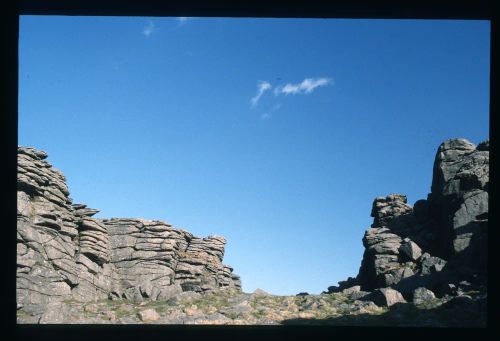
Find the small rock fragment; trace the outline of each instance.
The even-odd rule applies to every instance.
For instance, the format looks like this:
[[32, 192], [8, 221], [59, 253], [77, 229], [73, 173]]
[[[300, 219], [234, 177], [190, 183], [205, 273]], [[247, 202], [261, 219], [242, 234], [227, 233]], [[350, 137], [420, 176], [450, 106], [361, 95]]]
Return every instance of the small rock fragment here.
[[138, 314], [138, 318], [139, 316], [140, 320], [147, 323], [148, 322], [152, 322], [157, 320], [161, 317], [160, 316], [154, 309], [147, 309], [142, 311], [141, 310]]

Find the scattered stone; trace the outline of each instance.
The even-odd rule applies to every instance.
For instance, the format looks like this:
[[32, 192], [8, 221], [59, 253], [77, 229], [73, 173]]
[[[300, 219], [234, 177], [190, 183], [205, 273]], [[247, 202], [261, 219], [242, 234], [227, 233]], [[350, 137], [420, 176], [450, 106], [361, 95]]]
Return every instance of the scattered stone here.
[[458, 290], [460, 290], [462, 292], [466, 292], [472, 290], [473, 290], [474, 286], [469, 282], [465, 280], [464, 281], [460, 281], [458, 284]]
[[101, 316], [102, 315], [104, 319], [111, 321], [115, 321], [116, 319], [116, 313], [113, 311], [104, 311], [106, 312], [101, 312]]
[[152, 322], [157, 320], [161, 317], [160, 316], [154, 309], [147, 309], [142, 311], [141, 310], [138, 314], [138, 318], [139, 316], [140, 320], [146, 323], [148, 322]]
[[439, 272], [443, 269], [446, 264], [446, 261], [438, 257], [432, 256], [428, 253], [424, 253], [421, 257], [420, 259], [421, 267], [421, 273], [425, 275], [431, 274], [432, 273]]
[[359, 293], [361, 290], [361, 286], [357, 285], [356, 285], [349, 288], [347, 288], [343, 290], [342, 291], [343, 294], [352, 295], [350, 294]]
[[191, 305], [190, 307], [184, 308], [184, 312], [187, 316], [200, 315], [200, 311], [199, 311], [197, 306], [195, 305]]
[[257, 288], [257, 290], [256, 288], [252, 294], [254, 296], [270, 296], [268, 295], [270, 294], [265, 291], [259, 288]]
[[363, 298], [370, 294], [370, 292], [366, 291], [358, 291], [350, 294], [349, 297], [353, 300], [358, 300]]
[[383, 307], [389, 307], [397, 303], [407, 303], [401, 294], [401, 293], [393, 289], [389, 288], [382, 288], [376, 290], [371, 294], [364, 297], [364, 298], [373, 302], [377, 305]]
[[425, 288], [426, 287], [420, 287], [416, 289], [415, 289], [413, 293], [413, 303], [416, 304], [420, 304], [434, 299], [435, 297], [434, 293], [430, 290]]

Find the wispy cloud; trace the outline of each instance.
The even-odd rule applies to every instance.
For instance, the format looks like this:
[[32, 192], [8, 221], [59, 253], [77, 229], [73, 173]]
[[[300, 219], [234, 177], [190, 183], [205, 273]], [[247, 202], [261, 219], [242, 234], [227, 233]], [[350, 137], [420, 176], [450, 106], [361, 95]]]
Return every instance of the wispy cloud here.
[[277, 103], [279, 104], [274, 105], [270, 110], [260, 115], [261, 119], [266, 120], [270, 118], [271, 118], [273, 112], [274, 112], [280, 109], [281, 107], [281, 103]]
[[257, 85], [257, 93], [250, 101], [252, 105], [253, 106], [257, 105], [259, 101], [262, 96], [266, 91], [271, 89], [271, 85], [269, 82], [265, 81], [260, 81]]
[[[316, 88], [328, 85], [333, 84], [333, 80], [331, 78], [323, 77], [317, 78], [305, 78], [302, 82], [294, 84], [292, 83], [287, 83], [273, 88], [270, 82], [264, 81], [259, 81], [257, 84], [257, 92], [255, 96], [250, 99], [251, 104], [254, 108], [258, 104], [262, 96], [268, 91], [273, 91], [276, 96], [282, 95], [309, 94], [313, 92]], [[281, 108], [281, 103], [277, 103], [269, 109], [261, 114], [260, 113], [260, 118], [264, 120], [270, 119], [273, 113]]]
[[148, 22], [144, 28], [142, 33], [145, 37], [149, 37], [155, 30], [155, 26], [153, 22], [150, 20], [148, 20]]
[[332, 83], [332, 78], [320, 77], [322, 78], [308, 78], [304, 79], [301, 83], [294, 84], [288, 83], [283, 86], [276, 87], [274, 90], [274, 93], [276, 96], [282, 94], [288, 95], [291, 94], [308, 94], [314, 91], [317, 87], [325, 86]]

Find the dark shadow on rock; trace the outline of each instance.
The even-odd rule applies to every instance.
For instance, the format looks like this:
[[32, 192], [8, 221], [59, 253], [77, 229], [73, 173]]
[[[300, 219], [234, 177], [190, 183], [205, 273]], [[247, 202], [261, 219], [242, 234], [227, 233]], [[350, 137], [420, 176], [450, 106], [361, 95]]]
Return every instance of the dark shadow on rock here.
[[[424, 287], [437, 292], [443, 284], [454, 283], [462, 279], [472, 281], [472, 275], [485, 276], [487, 271], [488, 227], [488, 220], [483, 218], [487, 215], [483, 215], [479, 218], [455, 230], [455, 234], [460, 235], [470, 235], [467, 244], [461, 252], [454, 254], [446, 259], [448, 261], [441, 271], [429, 274], [421, 273], [405, 278], [397, 278], [393, 283], [387, 282], [386, 273], [376, 274], [375, 257], [380, 254], [371, 249], [365, 249], [359, 272], [356, 280], [363, 290], [373, 290], [377, 288], [391, 286], [407, 297], [409, 293], [418, 287]], [[418, 245], [423, 251], [439, 257], [443, 253], [435, 251], [441, 247], [442, 243], [439, 231], [432, 232], [434, 224], [431, 218], [421, 218], [427, 225], [416, 224], [412, 213], [395, 217], [387, 222], [387, 227], [394, 233], [399, 235], [402, 239], [408, 237]], [[397, 262], [401, 264], [408, 260], [401, 252], [397, 257]]]
[[[423, 252], [427, 252], [434, 256], [440, 254], [437, 250], [441, 248], [439, 231], [430, 217], [427, 216], [419, 218], [421, 222], [417, 222], [414, 213], [408, 213], [393, 217], [386, 221], [384, 226], [390, 230], [390, 233], [398, 235], [401, 239], [408, 238], [419, 246]], [[385, 277], [386, 273], [381, 273], [377, 274], [375, 263], [376, 256], [383, 257], [391, 257], [396, 258], [392, 261], [402, 264], [409, 261], [408, 256], [400, 252], [396, 254], [390, 252], [384, 253], [377, 252], [373, 249], [365, 248], [357, 278], [357, 284], [361, 284], [362, 290], [372, 290], [377, 288], [391, 286], [400, 281], [400, 277], [390, 284]], [[426, 212], [420, 212], [420, 216], [428, 213]], [[373, 227], [377, 227], [374, 222]]]
[[461, 299], [458, 297], [434, 308], [428, 308], [418, 307], [410, 303], [399, 303], [392, 306], [387, 312], [377, 315], [366, 313], [355, 315], [344, 315], [337, 317], [332, 317], [323, 319], [305, 318], [301, 318], [289, 319], [282, 321], [282, 325], [313, 325], [348, 326], [361, 326], [402, 327], [457, 327], [461, 328], [476, 327], [486, 327], [487, 319], [486, 299], [475, 301], [468, 299]]
[[428, 289], [432, 290], [442, 281], [443, 275], [440, 272], [436, 273], [432, 273], [427, 275], [422, 276], [416, 275], [403, 279], [392, 287], [400, 292], [405, 296], [413, 292], [416, 288], [420, 287], [424, 287]]
[[465, 225], [459, 227], [455, 229], [455, 231], [456, 235], [460, 235], [468, 233], [477, 233], [484, 232], [485, 229], [483, 221], [479, 221], [475, 220], [477, 221], [472, 221]]

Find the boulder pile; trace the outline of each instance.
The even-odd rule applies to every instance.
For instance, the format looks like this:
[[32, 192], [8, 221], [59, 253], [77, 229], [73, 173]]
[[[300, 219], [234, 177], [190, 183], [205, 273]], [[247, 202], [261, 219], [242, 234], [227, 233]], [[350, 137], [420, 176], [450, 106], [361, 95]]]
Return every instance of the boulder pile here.
[[486, 292], [489, 164], [489, 141], [483, 142], [477, 146], [464, 139], [451, 139], [442, 143], [437, 150], [434, 164], [431, 191], [427, 199], [417, 201], [412, 207], [407, 202], [407, 196], [400, 194], [392, 194], [374, 199], [371, 215], [375, 220], [362, 239], [365, 250], [358, 275], [327, 289], [329, 293], [342, 291], [358, 285], [362, 291], [375, 291], [371, 296], [376, 297], [379, 303], [384, 296], [388, 303], [387, 292], [401, 300], [394, 290], [402, 294], [407, 300], [419, 302], [436, 296], [455, 295], [472, 290]]

